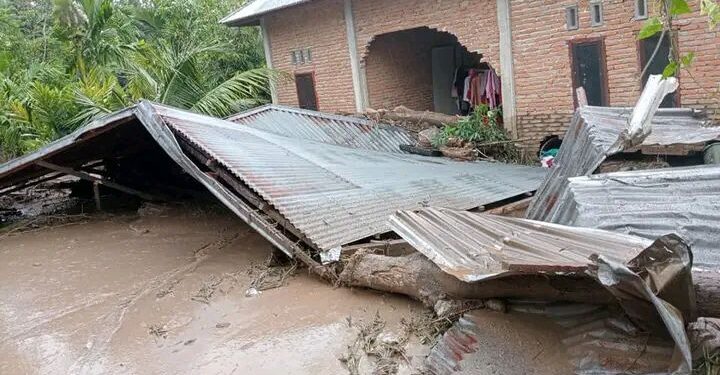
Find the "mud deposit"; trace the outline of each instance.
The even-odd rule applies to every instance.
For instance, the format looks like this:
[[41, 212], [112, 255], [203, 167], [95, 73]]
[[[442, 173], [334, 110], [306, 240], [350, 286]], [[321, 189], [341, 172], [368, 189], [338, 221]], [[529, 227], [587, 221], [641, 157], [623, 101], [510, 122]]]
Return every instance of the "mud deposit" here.
[[95, 217], [86, 223], [14, 235], [0, 240], [0, 348], [0, 374], [53, 373], [146, 373], [167, 374], [190, 373], [215, 374], [338, 374], [346, 371], [339, 359], [356, 333], [348, 325], [347, 318], [372, 320], [377, 311], [388, 323], [388, 328], [400, 328], [399, 320], [419, 312], [421, 306], [404, 298], [331, 287], [306, 275], [302, 270], [283, 287], [265, 291], [254, 297], [246, 297], [246, 291], [252, 280], [251, 269], [265, 262], [271, 250], [270, 245], [250, 228], [226, 212], [209, 213], [198, 210], [178, 208], [141, 217], [133, 214]]
[[[263, 238], [228, 212], [187, 207], [175, 207], [112, 215], [94, 214], [85, 222], [10, 235], [0, 240], [0, 374], [130, 373], [139, 374], [344, 374], [349, 372], [339, 360], [358, 337], [357, 322], [371, 322], [379, 313], [387, 333], [402, 333], [402, 320], [411, 320], [423, 314], [421, 305], [403, 297], [386, 295], [370, 291], [335, 288], [309, 276], [301, 269], [282, 286], [249, 297], [247, 291], [253, 280], [253, 273], [268, 257], [272, 248]], [[429, 349], [412, 340], [407, 346], [398, 371], [402, 374], [415, 374]], [[358, 367], [362, 373], [370, 373], [373, 367], [362, 361]], [[508, 345], [490, 352], [504, 351], [503, 358], [511, 358]]]

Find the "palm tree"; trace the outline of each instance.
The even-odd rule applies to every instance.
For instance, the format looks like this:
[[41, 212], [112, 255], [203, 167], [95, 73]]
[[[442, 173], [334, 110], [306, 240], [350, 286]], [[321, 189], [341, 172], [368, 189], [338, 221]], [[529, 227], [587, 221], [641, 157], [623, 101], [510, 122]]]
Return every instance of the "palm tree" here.
[[145, 99], [214, 116], [221, 117], [265, 103], [269, 98], [268, 86], [270, 81], [278, 78], [279, 74], [266, 68], [258, 68], [240, 72], [227, 79], [218, 78], [200, 67], [197, 60], [203, 55], [224, 53], [228, 47], [222, 45], [198, 46], [181, 46], [171, 43], [162, 42], [156, 45], [144, 45], [122, 62], [122, 67], [113, 73], [96, 69], [81, 79], [81, 85], [76, 91], [76, 102], [82, 109], [79, 118], [86, 121], [111, 112], [141, 99]]
[[[75, 89], [77, 105], [82, 109], [74, 120], [78, 122], [87, 121], [126, 106], [140, 99], [145, 99], [210, 115], [223, 116], [264, 103], [269, 96], [268, 85], [279, 74], [264, 68], [258, 68], [236, 73], [230, 77], [217, 77], [199, 66], [202, 58], [232, 54], [231, 46], [220, 43], [205, 44], [190, 37], [158, 39], [149, 44], [139, 38], [138, 25], [162, 27], [162, 20], [153, 19], [152, 13], [137, 11], [131, 16], [117, 14], [110, 0], [56, 0], [56, 16], [70, 28], [78, 30], [74, 34], [79, 84]], [[123, 42], [132, 39], [132, 43]]]
[[[266, 68], [257, 68], [228, 74], [226, 65], [218, 72], [217, 66], [207, 69], [207, 61], [232, 60], [236, 55], [229, 43], [207, 42], [193, 35], [175, 38], [171, 35], [177, 32], [159, 30], [150, 41], [142, 40], [138, 26], [145, 21], [133, 19], [133, 12], [123, 12], [113, 0], [52, 0], [54, 7], [53, 15], [55, 34], [63, 45], [63, 56], [71, 56], [68, 60], [54, 60], [55, 67], [43, 63], [18, 73], [0, 72], [0, 155], [13, 156], [30, 151], [94, 119], [130, 105], [141, 99], [145, 99], [219, 117], [267, 102], [269, 96], [268, 85], [280, 75]], [[66, 61], [66, 66], [57, 65], [59, 61]], [[152, 13], [153, 7], [144, 8]], [[162, 27], [163, 23], [159, 22], [155, 26]]]

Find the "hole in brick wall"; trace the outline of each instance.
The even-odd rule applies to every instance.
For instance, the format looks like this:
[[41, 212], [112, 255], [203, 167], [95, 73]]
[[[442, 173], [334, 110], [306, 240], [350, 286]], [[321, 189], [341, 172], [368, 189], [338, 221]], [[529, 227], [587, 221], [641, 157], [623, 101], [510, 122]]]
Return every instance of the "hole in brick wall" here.
[[392, 109], [398, 106], [403, 106], [416, 110], [427, 110], [450, 114], [462, 114], [462, 94], [454, 95], [470, 69], [487, 70], [492, 68], [483, 59], [483, 55], [476, 52], [470, 52], [467, 47], [462, 45], [456, 36], [450, 33], [426, 27], [421, 27], [382, 34], [375, 36], [366, 49], [366, 55], [363, 61], [365, 69], [369, 95], [370, 107], [377, 109]]

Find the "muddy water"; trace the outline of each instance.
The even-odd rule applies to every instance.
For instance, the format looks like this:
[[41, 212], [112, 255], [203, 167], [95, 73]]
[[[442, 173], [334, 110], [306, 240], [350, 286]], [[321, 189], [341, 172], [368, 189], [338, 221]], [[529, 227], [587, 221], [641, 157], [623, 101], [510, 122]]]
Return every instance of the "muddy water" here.
[[[0, 374], [347, 374], [339, 359], [357, 336], [357, 329], [349, 327], [348, 322], [371, 321], [377, 313], [387, 322], [386, 332], [399, 334], [403, 328], [399, 321], [421, 314], [422, 306], [405, 298], [361, 290], [334, 288], [299, 271], [286, 286], [247, 298], [246, 293], [254, 270], [266, 260], [272, 248], [264, 239], [230, 213], [204, 209], [175, 207], [144, 210], [145, 214], [95, 215], [82, 224], [64, 225], [0, 238]], [[536, 342], [525, 333], [516, 333], [518, 315], [491, 313], [479, 321], [487, 323], [486, 341], [480, 347], [482, 362], [493, 364], [487, 372], [475, 366], [477, 373], [520, 374], [568, 368], [564, 355], [553, 355], [548, 362], [535, 355], [525, 362], [512, 359]], [[400, 363], [400, 374], [415, 374], [429, 348], [411, 342], [406, 354], [410, 362]], [[545, 349], [559, 344], [560, 339], [551, 334], [556, 327], [540, 332]], [[360, 364], [361, 373], [370, 374], [373, 367], [366, 360]]]
[[[263, 263], [270, 251], [270, 245], [248, 227], [227, 213], [211, 214], [176, 209], [143, 218], [131, 215], [96, 218], [89, 223], [17, 235], [0, 240], [0, 374], [116, 373], [197, 374], [337, 374], [346, 372], [338, 359], [355, 336], [346, 319], [369, 320], [378, 312], [388, 323], [389, 329], [400, 329], [399, 319], [418, 313], [420, 306], [409, 300], [366, 291], [333, 288], [300, 272], [287, 286], [248, 298], [245, 294], [252, 277], [247, 273], [252, 266]], [[207, 296], [208, 303], [192, 300]]]

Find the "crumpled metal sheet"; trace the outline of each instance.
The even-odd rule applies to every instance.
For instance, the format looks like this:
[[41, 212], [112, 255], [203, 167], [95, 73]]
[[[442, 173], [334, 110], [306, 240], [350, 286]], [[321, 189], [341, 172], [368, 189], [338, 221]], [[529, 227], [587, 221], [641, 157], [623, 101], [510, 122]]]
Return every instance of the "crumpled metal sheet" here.
[[335, 115], [314, 111], [277, 105], [268, 105], [259, 108], [231, 116], [227, 120], [256, 129], [299, 140], [307, 140], [367, 150], [400, 153], [405, 153], [400, 149], [400, 145], [416, 143], [414, 137], [405, 130], [399, 127], [375, 123], [369, 120], [352, 117]]
[[640, 237], [586, 228], [579, 228], [521, 219], [440, 208], [427, 208], [417, 211], [399, 211], [390, 218], [390, 227], [417, 250], [439, 266], [445, 272], [467, 282], [473, 282], [515, 274], [584, 272], [587, 268], [590, 256], [594, 254], [602, 254], [623, 263], [628, 262], [651, 245], [652, 241]]
[[673, 232], [681, 237], [692, 247], [694, 267], [714, 269], [720, 267], [720, 252], [716, 246], [720, 237], [720, 197], [720, 165], [702, 165], [689, 167], [620, 172], [570, 178], [568, 185], [552, 218], [555, 223], [573, 226], [602, 229], [640, 236], [651, 239]]
[[356, 149], [318, 142], [290, 138], [221, 120], [163, 107], [155, 106], [157, 111], [168, 125], [212, 157], [266, 201], [272, 205], [320, 250], [325, 251], [378, 234], [390, 232], [387, 217], [398, 210], [417, 209], [429, 204], [465, 210], [521, 195], [536, 189], [545, 174], [542, 168], [485, 162], [463, 162], [413, 155]]
[[[620, 136], [627, 127], [633, 109], [625, 108], [593, 107], [588, 106], [578, 108], [564, 137], [563, 142], [553, 166], [539, 189], [526, 215], [529, 219], [554, 222], [556, 213], [563, 202], [560, 198], [564, 193], [568, 183], [568, 178], [592, 174], [608, 156], [624, 151], [624, 142], [619, 142]], [[689, 145], [703, 144], [708, 141], [720, 139], [720, 127], [706, 127], [711, 124], [692, 110], [674, 109], [659, 109], [652, 119], [652, 133], [643, 140], [641, 146], [645, 147], [658, 146]]]
[[[446, 272], [465, 282], [481, 282], [498, 277], [541, 274], [560, 275], [571, 273], [594, 278], [613, 295], [633, 322], [645, 331], [656, 333], [668, 332], [675, 342], [676, 352], [670, 371], [676, 374], [689, 374], [692, 364], [689, 342], [684, 330], [684, 321], [694, 320], [696, 314], [695, 297], [691, 275], [692, 259], [689, 247], [680, 237], [670, 234], [653, 241], [635, 236], [601, 230], [563, 226], [556, 224], [445, 209], [426, 208], [416, 212], [402, 211], [391, 217], [391, 227], [414, 247]], [[438, 359], [434, 366], [440, 369], [443, 360]], [[447, 359], [451, 352], [445, 350], [442, 357]], [[468, 327], [459, 327], [465, 332]]]
[[[248, 210], [258, 209], [240, 205], [240, 196], [232, 193], [220, 183], [207, 180], [208, 176], [186, 162], [187, 156], [178, 151], [176, 137], [183, 137], [214, 159], [267, 203], [271, 205], [290, 223], [307, 238], [307, 244], [321, 251], [329, 251], [352, 242], [391, 231], [386, 220], [389, 215], [399, 209], [414, 209], [430, 204], [463, 209], [469, 209], [528, 193], [536, 189], [546, 172], [542, 168], [485, 162], [469, 163], [412, 155], [352, 148], [307, 140], [290, 138], [222, 120], [142, 101], [135, 107], [103, 119], [35, 153], [0, 166], [0, 184], [25, 176], [27, 168], [32, 170], [31, 178], [48, 171], [36, 166], [34, 162], [48, 155], [71, 151], [80, 144], [92, 143], [94, 135], [114, 126], [135, 126], [141, 133], [143, 126], [157, 143], [179, 164], [230, 207], [246, 212], [238, 215], [249, 220], [253, 217]], [[284, 242], [266, 222], [268, 238], [289, 254], [293, 253], [286, 237]], [[106, 137], [107, 149], [112, 148], [113, 137]], [[87, 154], [87, 161], [95, 160], [97, 155]]]
[[671, 235], [659, 239], [639, 256], [627, 265], [605, 257], [601, 255], [597, 257], [595, 266], [591, 272], [595, 278], [615, 296], [625, 312], [634, 323], [650, 332], [667, 332], [675, 343], [675, 352], [668, 372], [675, 374], [690, 374], [693, 368], [690, 342], [685, 330], [685, 321], [695, 320], [695, 296], [691, 275], [692, 262], [689, 248], [678, 236]]

